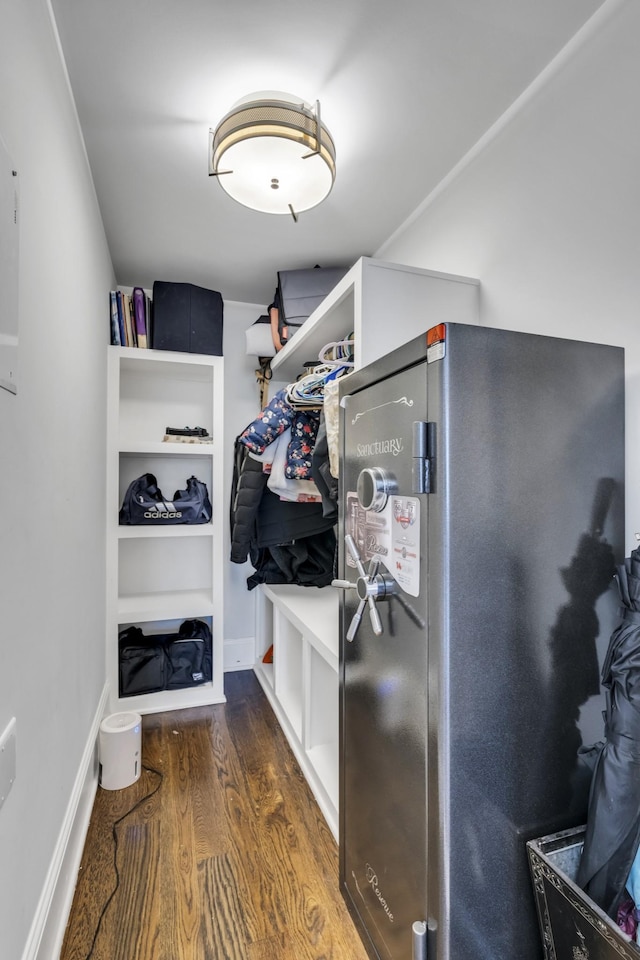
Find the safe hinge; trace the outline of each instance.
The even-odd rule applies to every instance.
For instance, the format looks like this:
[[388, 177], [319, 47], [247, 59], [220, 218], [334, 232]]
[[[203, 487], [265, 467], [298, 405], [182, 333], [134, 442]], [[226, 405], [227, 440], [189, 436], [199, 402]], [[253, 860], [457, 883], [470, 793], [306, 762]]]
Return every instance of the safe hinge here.
[[412, 449], [412, 492], [420, 494], [433, 492], [434, 480], [435, 436], [435, 423], [423, 421], [414, 421], [413, 426]]
[[423, 921], [415, 921], [412, 926], [412, 960], [427, 960], [427, 924]]

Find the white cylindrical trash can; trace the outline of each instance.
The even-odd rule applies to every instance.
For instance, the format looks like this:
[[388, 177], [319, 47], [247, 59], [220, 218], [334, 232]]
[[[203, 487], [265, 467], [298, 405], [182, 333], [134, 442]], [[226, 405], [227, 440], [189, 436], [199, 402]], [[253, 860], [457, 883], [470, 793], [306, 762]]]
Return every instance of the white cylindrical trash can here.
[[100, 725], [99, 740], [100, 786], [108, 790], [116, 790], [129, 786], [139, 779], [141, 771], [141, 715], [135, 712], [115, 713], [104, 718]]

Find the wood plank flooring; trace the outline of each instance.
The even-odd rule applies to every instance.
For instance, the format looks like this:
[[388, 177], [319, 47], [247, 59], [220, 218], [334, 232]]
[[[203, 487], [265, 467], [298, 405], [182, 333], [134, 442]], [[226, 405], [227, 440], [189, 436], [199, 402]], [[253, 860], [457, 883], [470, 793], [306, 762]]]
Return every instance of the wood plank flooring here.
[[[143, 764], [159, 773], [145, 769], [138, 783], [118, 792], [98, 789], [60, 960], [368, 960], [339, 892], [337, 847], [253, 672], [226, 674], [226, 704], [143, 717]], [[117, 838], [117, 875], [114, 860], [114, 833]]]

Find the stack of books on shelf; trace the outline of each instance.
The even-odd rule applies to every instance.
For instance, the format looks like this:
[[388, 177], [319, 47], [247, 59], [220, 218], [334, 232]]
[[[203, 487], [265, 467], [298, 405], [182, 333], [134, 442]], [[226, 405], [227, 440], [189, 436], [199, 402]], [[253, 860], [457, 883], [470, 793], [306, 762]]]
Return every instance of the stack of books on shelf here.
[[143, 348], [152, 347], [151, 336], [152, 301], [141, 287], [134, 287], [131, 294], [125, 293], [119, 290], [110, 290], [110, 341], [112, 345]]

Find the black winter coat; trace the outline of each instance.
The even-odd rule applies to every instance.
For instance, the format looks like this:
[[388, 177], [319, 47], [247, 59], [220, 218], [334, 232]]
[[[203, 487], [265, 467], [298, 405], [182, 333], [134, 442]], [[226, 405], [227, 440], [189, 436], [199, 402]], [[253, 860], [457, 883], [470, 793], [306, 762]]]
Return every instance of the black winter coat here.
[[234, 462], [230, 509], [231, 539], [231, 561], [235, 563], [244, 563], [248, 558], [250, 550], [256, 539], [256, 518], [263, 492], [266, 488], [267, 477], [262, 468], [262, 463], [249, 456], [247, 448], [236, 439], [234, 449]]

